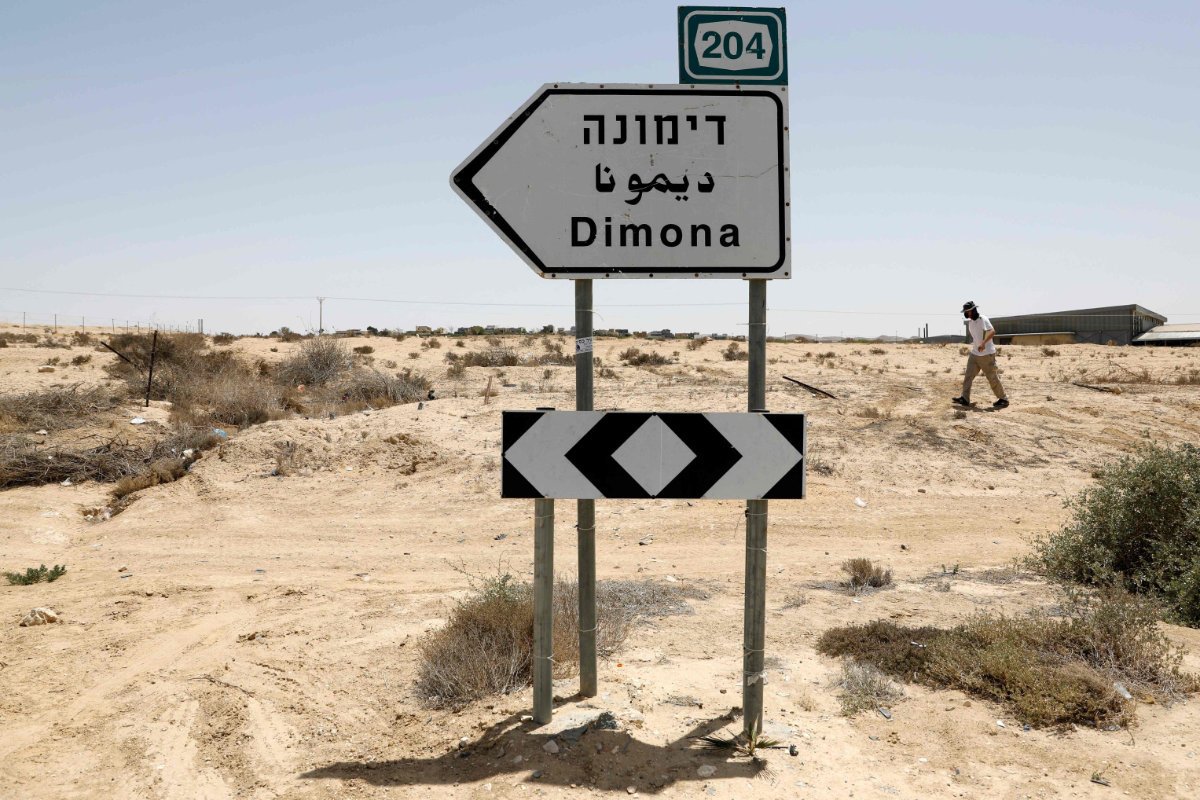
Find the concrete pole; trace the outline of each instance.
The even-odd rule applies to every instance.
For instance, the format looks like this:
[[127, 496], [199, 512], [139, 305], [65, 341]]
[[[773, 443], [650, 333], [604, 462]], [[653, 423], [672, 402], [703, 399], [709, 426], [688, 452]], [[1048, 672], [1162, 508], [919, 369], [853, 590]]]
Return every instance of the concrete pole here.
[[[579, 658], [580, 696], [595, 697], [598, 691], [597, 666], [597, 617], [596, 594], [595, 521], [595, 500], [581, 498], [577, 503]], [[576, 395], [576, 409], [586, 411], [594, 410], [593, 379], [593, 285], [590, 279], [575, 280], [575, 321], [577, 345], [575, 359]], [[578, 345], [579, 340], [586, 340], [584, 352]]]
[[[748, 739], [762, 732], [764, 671], [767, 525], [768, 501], [752, 499], [746, 503], [746, 531], [743, 678], [744, 733]], [[752, 278], [749, 282], [748, 412], [765, 412], [766, 322], [766, 280]]]
[[534, 503], [535, 524], [534, 561], [534, 589], [533, 719], [538, 724], [550, 723], [552, 717], [553, 629], [552, 605], [553, 601], [554, 499], [536, 499]]

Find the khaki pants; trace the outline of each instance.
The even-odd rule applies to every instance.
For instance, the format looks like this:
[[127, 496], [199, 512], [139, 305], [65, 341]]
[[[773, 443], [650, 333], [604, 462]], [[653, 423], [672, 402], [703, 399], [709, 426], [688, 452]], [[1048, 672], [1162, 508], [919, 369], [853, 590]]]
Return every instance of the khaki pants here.
[[981, 355], [969, 354], [962, 390], [962, 397], [969, 400], [972, 384], [975, 377], [982, 371], [997, 398], [1005, 398], [1006, 395], [998, 376], [995, 355]]

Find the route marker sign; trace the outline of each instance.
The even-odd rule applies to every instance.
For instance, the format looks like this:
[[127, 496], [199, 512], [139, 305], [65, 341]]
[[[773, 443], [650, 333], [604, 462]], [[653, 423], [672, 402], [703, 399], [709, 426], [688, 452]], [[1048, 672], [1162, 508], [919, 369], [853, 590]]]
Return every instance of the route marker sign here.
[[453, 188], [541, 277], [567, 279], [616, 278], [787, 278], [791, 277], [787, 112], [786, 89], [665, 85], [545, 84], [455, 170], [450, 180]]
[[788, 84], [786, 44], [786, 16], [784, 8], [759, 8], [683, 6], [678, 9], [680, 83], [724, 83], [784, 85]]
[[558, 411], [504, 411], [502, 425], [502, 498], [804, 499], [805, 418], [803, 414]]

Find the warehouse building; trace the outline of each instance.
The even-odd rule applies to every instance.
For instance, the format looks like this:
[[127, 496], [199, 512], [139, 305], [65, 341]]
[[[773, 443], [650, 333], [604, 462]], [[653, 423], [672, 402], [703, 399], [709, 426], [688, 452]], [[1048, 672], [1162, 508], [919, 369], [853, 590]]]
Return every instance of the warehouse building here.
[[1137, 305], [1116, 306], [990, 318], [996, 330], [995, 341], [1000, 344], [1037, 344], [1084, 343], [1128, 345], [1141, 335], [1166, 322], [1167, 317]]
[[1159, 325], [1134, 339], [1133, 344], [1138, 345], [1161, 346], [1200, 346], [1200, 323], [1186, 323], [1184, 324], [1175, 324]]

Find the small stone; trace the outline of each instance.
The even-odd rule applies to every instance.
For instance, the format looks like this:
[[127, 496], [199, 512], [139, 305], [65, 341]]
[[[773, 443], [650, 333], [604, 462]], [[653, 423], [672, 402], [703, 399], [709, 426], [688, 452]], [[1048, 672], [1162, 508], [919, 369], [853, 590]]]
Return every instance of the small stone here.
[[544, 774], [542, 770], [536, 770], [531, 773], [531, 778], [536, 779], [540, 779]]
[[552, 755], [560, 752], [560, 747], [554, 739], [551, 739], [543, 744], [543, 750]]
[[797, 744], [790, 744], [788, 749], [789, 755], [794, 757], [798, 755], [799, 752]]
[[653, 536], [648, 536], [639, 540], [638, 544], [641, 546], [649, 545], [653, 543]]
[[43, 436], [44, 436], [48, 435], [48, 431], [44, 429], [39, 429], [41, 430], [36, 431], [36, 435]]
[[631, 786], [626, 787], [626, 790], [629, 795], [633, 795], [637, 793], [636, 787], [631, 785]]
[[707, 764], [699, 766], [697, 770], [697, 775], [702, 778], [708, 778], [714, 776], [717, 770], [715, 766]]
[[520, 764], [524, 760], [522, 755], [518, 754], [513, 758], [512, 763], [515, 764]]
[[123, 565], [123, 566], [119, 567], [117, 571], [120, 572], [124, 572], [128, 571], [128, 567]]

